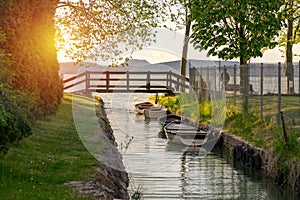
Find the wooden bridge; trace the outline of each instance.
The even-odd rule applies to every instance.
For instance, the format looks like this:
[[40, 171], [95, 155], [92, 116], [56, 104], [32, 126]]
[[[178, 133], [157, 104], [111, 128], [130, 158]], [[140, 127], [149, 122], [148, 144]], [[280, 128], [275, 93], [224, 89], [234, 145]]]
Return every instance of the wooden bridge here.
[[128, 71], [124, 72], [114, 71], [85, 71], [85, 72], [78, 74], [64, 80], [64, 91], [69, 92], [75, 92], [84, 91], [88, 92], [109, 93], [129, 93], [133, 92], [144, 93], [166, 93], [173, 94], [181, 92], [189, 91], [189, 83], [187, 78], [177, 74], [171, 71], [160, 72], [146, 71]]

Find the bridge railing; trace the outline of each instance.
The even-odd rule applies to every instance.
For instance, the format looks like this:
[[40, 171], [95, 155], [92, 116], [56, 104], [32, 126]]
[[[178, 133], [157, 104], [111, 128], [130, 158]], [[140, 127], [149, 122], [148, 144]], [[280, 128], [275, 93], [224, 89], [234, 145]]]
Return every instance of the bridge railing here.
[[188, 91], [189, 89], [189, 84], [188, 79], [171, 71], [156, 72], [150, 71], [128, 71], [124, 72], [108, 71], [86, 71], [82, 73], [69, 78], [64, 80], [64, 91], [73, 92], [83, 91], [87, 91], [103, 93], [108, 93], [117, 92], [121, 93], [126, 92], [139, 92], [143, 93], [168, 92], [172, 92], [172, 93]]

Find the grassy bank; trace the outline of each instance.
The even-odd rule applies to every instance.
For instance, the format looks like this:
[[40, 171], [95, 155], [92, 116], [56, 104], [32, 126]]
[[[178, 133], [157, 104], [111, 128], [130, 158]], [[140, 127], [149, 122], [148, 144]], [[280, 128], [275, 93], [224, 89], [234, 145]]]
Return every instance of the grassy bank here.
[[[300, 146], [296, 141], [300, 134], [299, 130], [292, 127], [288, 124], [287, 129], [289, 137], [289, 147], [286, 145], [282, 127], [277, 124], [277, 118], [276, 113], [277, 109], [277, 104], [271, 102], [276, 102], [276, 97], [269, 97], [269, 103], [265, 106], [264, 119], [260, 119], [259, 109], [257, 106], [250, 108], [248, 113], [244, 113], [242, 106], [238, 107], [227, 103], [226, 118], [223, 129], [227, 131], [242, 137], [247, 140], [254, 143], [256, 146], [275, 151], [275, 153], [285, 155], [283, 157], [295, 159], [300, 161]], [[189, 117], [192, 116], [196, 116], [192, 112], [198, 111], [199, 121], [209, 124], [211, 123], [211, 116], [213, 107], [213, 102], [210, 101], [197, 103], [199, 105], [192, 105], [191, 107], [191, 103], [196, 104], [190, 100], [186, 100], [188, 95], [169, 96], [161, 96], [158, 98], [158, 102], [172, 111], [177, 114], [182, 114]], [[295, 106], [295, 102], [297, 103], [300, 97], [294, 97], [284, 96], [282, 99], [282, 110], [296, 121], [300, 123], [300, 111], [299, 106]], [[259, 105], [259, 99], [250, 99], [249, 105]], [[150, 100], [154, 100], [156, 98], [152, 96]], [[220, 102], [214, 104], [219, 106]], [[189, 107], [190, 112], [185, 108]], [[240, 98], [238, 101], [242, 101]], [[198, 109], [195, 107], [198, 106]]]
[[[277, 109], [276, 97], [272, 96], [268, 97], [268, 101], [265, 100], [264, 111], [264, 116], [261, 120], [258, 106], [249, 107], [249, 111], [245, 112], [242, 106], [234, 106], [229, 102], [233, 100], [227, 99], [226, 105], [216, 101], [200, 102], [196, 106], [194, 101], [187, 101], [186, 94], [174, 97], [162, 96], [158, 97], [158, 103], [168, 108], [175, 113], [183, 115], [187, 117], [196, 116], [193, 112], [197, 111], [199, 122], [209, 124], [212, 122], [211, 116], [215, 113], [223, 114], [226, 109], [226, 117], [223, 128], [227, 132], [237, 135], [252, 143], [257, 147], [261, 147], [265, 149], [270, 153], [274, 152], [276, 160], [268, 168], [268, 173], [274, 178], [283, 175], [284, 177], [281, 182], [278, 178], [278, 184], [287, 183], [296, 191], [300, 193], [299, 185], [300, 169], [300, 145], [297, 141], [297, 138], [300, 137], [300, 133], [299, 128], [295, 127], [292, 123], [288, 123], [286, 127], [288, 138], [288, 142], [286, 142], [283, 129], [281, 124], [278, 125], [278, 117], [276, 114]], [[281, 109], [286, 115], [299, 125], [300, 121], [300, 111], [298, 103], [299, 101], [299, 97], [284, 96], [280, 99], [282, 100]], [[250, 99], [249, 100], [249, 105], [259, 105], [257, 102], [257, 98]], [[154, 96], [149, 100], [155, 100]], [[218, 108], [213, 108], [216, 104]], [[214, 119], [214, 124], [218, 120]], [[214, 115], [215, 119], [218, 116]], [[242, 101], [240, 98], [238, 101]]]
[[50, 116], [42, 120], [36, 121], [33, 127], [33, 134], [29, 137], [23, 140], [17, 145], [11, 148], [6, 155], [0, 155], [0, 193], [1, 199], [75, 199], [71, 195], [71, 189], [63, 185], [65, 182], [79, 180], [94, 176], [95, 172], [93, 168], [96, 162], [95, 158], [90, 155], [83, 145], [77, 134], [73, 120], [72, 111], [72, 101], [70, 96], [65, 96], [56, 115]]

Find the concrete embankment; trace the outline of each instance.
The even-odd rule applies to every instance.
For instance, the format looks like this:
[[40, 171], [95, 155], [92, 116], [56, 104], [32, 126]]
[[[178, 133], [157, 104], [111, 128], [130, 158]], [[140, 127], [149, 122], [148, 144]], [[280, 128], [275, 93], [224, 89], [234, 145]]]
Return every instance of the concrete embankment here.
[[296, 161], [290, 161], [286, 163], [287, 169], [286, 171], [282, 171], [280, 167], [280, 156], [273, 153], [266, 149], [260, 148], [238, 136], [231, 134], [227, 132], [223, 132], [220, 138], [219, 142], [223, 147], [224, 150], [227, 151], [232, 158], [237, 160], [247, 167], [251, 167], [255, 169], [263, 169], [266, 175], [274, 179], [279, 186], [287, 185], [292, 188], [295, 192], [299, 194], [300, 190], [300, 163]]
[[[101, 162], [97, 162], [95, 166], [96, 176], [92, 178], [86, 180], [78, 181], [72, 181], [65, 184], [69, 186], [75, 190], [75, 195], [89, 199], [122, 199], [126, 200], [130, 198], [128, 194], [127, 189], [129, 182], [129, 178], [127, 173], [123, 170], [119, 170], [109, 167], [108, 165]], [[106, 113], [104, 109], [104, 103], [102, 100], [98, 100], [96, 107], [98, 115], [98, 121], [101, 129], [100, 131], [104, 133], [111, 143], [117, 148], [117, 144], [114, 137], [113, 132], [109, 124], [109, 120], [107, 118]], [[120, 162], [123, 166], [122, 160], [122, 156], [118, 152], [117, 158]]]

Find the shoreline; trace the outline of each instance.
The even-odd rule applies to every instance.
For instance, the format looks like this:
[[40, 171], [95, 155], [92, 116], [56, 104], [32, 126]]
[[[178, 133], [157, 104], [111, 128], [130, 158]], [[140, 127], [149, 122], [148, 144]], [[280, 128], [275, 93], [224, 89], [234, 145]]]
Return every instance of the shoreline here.
[[[278, 186], [279, 187], [283, 187], [286, 183], [296, 194], [294, 195], [300, 195], [300, 178], [299, 171], [300, 167], [300, 163], [293, 163], [289, 170], [289, 174], [285, 174], [285, 173], [279, 170], [279, 162], [280, 156], [276, 155], [268, 150], [263, 148], [257, 147], [255, 145], [239, 136], [226, 132], [222, 132], [221, 136], [219, 140], [222, 140], [221, 145], [224, 151], [228, 153], [231, 158], [236, 160], [240, 162], [247, 167], [251, 167], [257, 170], [262, 170], [265, 172], [265, 176], [273, 179]], [[297, 178], [293, 177], [295, 174]]]
[[[63, 184], [74, 189], [75, 191], [75, 195], [81, 197], [85, 197], [95, 199], [121, 199], [126, 200], [130, 199], [127, 189], [129, 185], [129, 178], [128, 174], [125, 170], [121, 171], [111, 168], [104, 164], [99, 161], [98, 160], [95, 167], [96, 175], [94, 178], [90, 178], [85, 180], [77, 181], [71, 181]], [[117, 148], [117, 144], [111, 127], [104, 108], [104, 104], [105, 104], [101, 98], [96, 98], [97, 102], [96, 107], [97, 116], [100, 128], [105, 135], [109, 140], [113, 146]], [[121, 154], [117, 150], [118, 154], [117, 156], [120, 161], [121, 165], [124, 167]]]
[[[259, 147], [259, 145], [256, 145], [255, 140], [252, 142], [243, 138], [242, 135], [240, 136], [234, 134], [230, 131], [223, 127], [221, 131], [222, 133], [222, 137], [220, 137], [221, 142], [225, 151], [234, 159], [239, 161], [246, 167], [250, 167], [254, 163], [250, 163], [255, 159], [254, 165], [259, 165], [255, 167], [261, 169], [265, 172], [265, 176], [271, 178], [278, 186], [278, 188], [284, 187], [288, 187], [294, 191], [296, 195], [300, 195], [300, 163], [296, 156], [291, 158], [289, 154], [288, 157], [283, 157], [284, 152], [275, 153], [273, 149], [263, 148]], [[171, 103], [168, 97], [159, 99], [159, 104], [168, 108], [172, 113], [179, 114], [180, 110], [176, 99], [171, 99]], [[258, 136], [265, 136], [258, 133], [263, 130], [258, 129], [252, 131], [256, 132], [251, 135]], [[205, 123], [199, 122], [202, 126], [209, 126], [209, 123]], [[208, 112], [203, 112], [202, 114], [205, 118]], [[242, 127], [236, 127], [242, 130], [245, 128], [240, 125]], [[154, 97], [148, 100], [153, 101]], [[208, 119], [203, 118], [203, 122]], [[239, 121], [237, 122], [243, 125], [245, 125]], [[238, 155], [236, 155], [236, 151], [238, 151]], [[249, 154], [248, 155], [244, 157], [245, 154]], [[257, 139], [262, 139], [258, 137]], [[278, 133], [276, 136], [278, 137]], [[287, 151], [289, 150], [283, 149]]]

